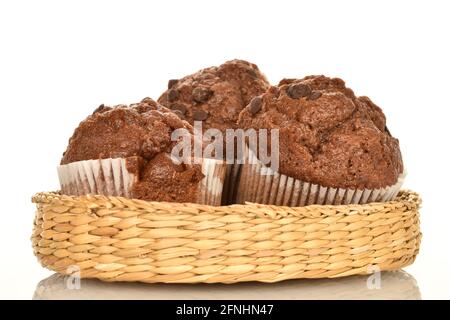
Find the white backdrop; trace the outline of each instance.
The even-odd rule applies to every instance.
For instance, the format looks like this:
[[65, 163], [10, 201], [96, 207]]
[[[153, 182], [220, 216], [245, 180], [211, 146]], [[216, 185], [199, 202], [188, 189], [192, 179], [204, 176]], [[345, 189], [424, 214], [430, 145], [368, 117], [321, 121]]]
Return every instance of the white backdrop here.
[[321, 74], [342, 77], [357, 95], [367, 95], [385, 111], [391, 133], [399, 139], [408, 172], [406, 187], [419, 191], [424, 199], [422, 214], [423, 245], [416, 263], [406, 270], [417, 279], [423, 298], [450, 298], [447, 271], [450, 267], [450, 209], [447, 205], [448, 155], [450, 72], [449, 56], [450, 2], [446, 1], [221, 1], [84, 1], [0, 1], [0, 73], [1, 165], [0, 298], [31, 298], [38, 281], [52, 274], [38, 265], [32, 253], [30, 239], [34, 208], [29, 199], [36, 192], [58, 189], [56, 166], [76, 125], [101, 103], [112, 104], [135, 102], [146, 96], [156, 99], [166, 87], [167, 81], [234, 58], [246, 59], [257, 64], [274, 85], [283, 77], [302, 77], [309, 74]]

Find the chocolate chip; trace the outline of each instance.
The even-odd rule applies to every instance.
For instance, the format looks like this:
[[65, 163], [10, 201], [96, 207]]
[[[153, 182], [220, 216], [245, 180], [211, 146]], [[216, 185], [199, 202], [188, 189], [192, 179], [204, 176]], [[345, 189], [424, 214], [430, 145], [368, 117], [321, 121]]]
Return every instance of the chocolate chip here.
[[177, 79], [170, 79], [168, 82], [168, 89], [170, 89], [180, 81]]
[[249, 110], [253, 115], [257, 113], [261, 110], [262, 106], [262, 101], [261, 97], [256, 97], [252, 99], [249, 106]]
[[106, 111], [111, 110], [111, 107], [108, 107], [103, 104], [102, 104], [94, 110], [93, 114], [105, 112]]
[[256, 79], [257, 77], [258, 79], [258, 75], [256, 71], [252, 69], [248, 69], [247, 72], [251, 77]]
[[180, 118], [184, 120], [185, 120], [185, 113], [180, 112], [182, 111], [177, 110], [173, 110], [174, 113]]
[[173, 111], [178, 111], [180, 113], [184, 115], [186, 113], [187, 109], [185, 105], [183, 104], [177, 103], [173, 103], [175, 104], [170, 105], [170, 109], [175, 110]]
[[309, 95], [308, 100], [315, 100], [321, 97], [322, 95], [322, 93], [318, 91], [314, 91]]
[[171, 103], [172, 102], [178, 99], [179, 98], [179, 94], [178, 90], [174, 89], [170, 89], [168, 92], [168, 99]]
[[193, 114], [193, 119], [197, 121], [203, 121], [207, 119], [208, 117], [208, 113], [202, 110], [195, 110]]
[[288, 96], [293, 99], [298, 99], [300, 98], [309, 96], [311, 93], [311, 89], [308, 85], [302, 84], [293, 84], [288, 87], [287, 91], [286, 91]]
[[195, 89], [194, 87], [192, 94], [194, 101], [198, 102], [199, 103], [203, 103], [205, 102], [212, 96], [213, 92], [213, 91], [207, 88], [201, 87], [196, 87]]
[[[186, 169], [186, 165], [182, 162], [178, 164], [174, 163], [173, 162], [173, 167], [176, 172], [184, 172]], [[179, 160], [181, 160], [180, 158]]]
[[391, 134], [387, 126], [385, 126], [385, 131], [389, 134], [387, 135], [391, 136]]
[[93, 113], [94, 114], [102, 111], [105, 107], [105, 106], [106, 105], [102, 104], [96, 108]]

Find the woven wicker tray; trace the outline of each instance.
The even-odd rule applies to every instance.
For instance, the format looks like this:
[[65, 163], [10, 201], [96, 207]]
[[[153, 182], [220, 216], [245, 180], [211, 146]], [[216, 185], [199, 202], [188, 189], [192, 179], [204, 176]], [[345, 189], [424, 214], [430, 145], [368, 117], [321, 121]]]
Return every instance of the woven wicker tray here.
[[275, 282], [295, 278], [331, 278], [373, 272], [377, 267], [381, 270], [396, 270], [411, 264], [417, 255], [420, 244], [419, 215], [420, 197], [414, 192], [402, 191], [394, 201], [361, 205], [324, 206], [316, 205], [295, 208], [252, 204], [215, 207], [196, 204], [151, 202], [117, 197], [95, 196], [68, 196], [55, 193], [38, 193], [31, 200], [38, 205], [32, 238], [34, 252], [43, 266], [62, 274], [73, 272], [74, 268], [79, 271], [82, 278], [96, 278], [107, 281], [130, 281], [180, 283], [214, 282], [231, 283], [245, 281]]

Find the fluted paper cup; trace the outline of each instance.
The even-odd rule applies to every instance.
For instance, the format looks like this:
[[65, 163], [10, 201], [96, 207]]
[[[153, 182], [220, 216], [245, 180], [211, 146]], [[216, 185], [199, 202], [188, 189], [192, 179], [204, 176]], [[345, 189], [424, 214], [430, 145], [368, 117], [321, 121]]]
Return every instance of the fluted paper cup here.
[[200, 183], [201, 185], [199, 194], [198, 203], [212, 205], [217, 206], [221, 205], [223, 189], [226, 172], [226, 165], [223, 161], [205, 158], [202, 158], [202, 172], [205, 176]]
[[[58, 173], [62, 194], [81, 196], [82, 195], [93, 194], [111, 196], [119, 196], [132, 198], [132, 188], [139, 178], [137, 174], [130, 172], [127, 168], [127, 158], [110, 158], [106, 159], [101, 159], [80, 161], [58, 166]], [[226, 170], [226, 166], [222, 161], [211, 159], [201, 159], [201, 164], [202, 172], [205, 176], [199, 183], [197, 202], [202, 204], [217, 205], [221, 204], [222, 193]]]
[[243, 164], [239, 182], [236, 202], [242, 204], [246, 202], [251, 202], [284, 206], [291, 206], [295, 207], [315, 204], [324, 205], [357, 204], [361, 204], [373, 202], [384, 202], [389, 201], [395, 198], [400, 190], [406, 174], [404, 173], [399, 176], [397, 182], [393, 185], [378, 189], [358, 189], [336, 188], [327, 187], [293, 178], [274, 171], [260, 162], [252, 151], [247, 148], [245, 163]]

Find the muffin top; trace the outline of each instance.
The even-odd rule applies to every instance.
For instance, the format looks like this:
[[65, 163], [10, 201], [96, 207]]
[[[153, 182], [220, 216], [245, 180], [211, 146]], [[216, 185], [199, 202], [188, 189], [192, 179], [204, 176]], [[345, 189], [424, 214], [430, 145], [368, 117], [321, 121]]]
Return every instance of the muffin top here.
[[302, 79], [283, 79], [277, 87], [272, 87], [264, 94], [253, 99], [240, 115], [238, 125], [245, 129], [279, 129], [280, 138], [279, 145], [279, 172], [288, 176], [327, 187], [359, 189], [367, 188], [372, 189], [381, 188], [395, 184], [399, 176], [404, 170], [398, 140], [391, 136], [386, 126], [386, 120], [382, 110], [367, 97], [357, 97], [345, 84], [341, 79], [322, 76], [308, 76]]
[[256, 65], [242, 60], [231, 60], [217, 67], [212, 67], [204, 69], [178, 80], [170, 80], [168, 83], [168, 90], [163, 93], [157, 101], [175, 112], [181, 117], [185, 119], [191, 124], [195, 121], [203, 121], [203, 129], [215, 128], [224, 132], [227, 128], [235, 129], [239, 114], [252, 98], [263, 93], [269, 88], [269, 84], [265, 76], [261, 73]]
[[77, 127], [61, 160], [61, 165], [83, 160], [114, 158], [127, 158], [127, 169], [138, 176], [138, 183], [134, 185], [131, 191], [134, 198], [159, 201], [195, 202], [198, 183], [203, 177], [200, 165], [192, 164], [177, 164], [173, 162], [170, 156], [173, 147], [177, 142], [171, 140], [171, 133], [177, 129], [185, 129], [192, 133], [192, 127], [168, 109], [149, 98], [145, 98], [140, 102], [129, 106], [119, 105], [112, 107], [101, 105]]
[[129, 106], [119, 105], [112, 107], [101, 105], [77, 127], [61, 160], [61, 165], [82, 160], [109, 158], [124, 158], [134, 156], [140, 156], [146, 159], [151, 159], [157, 154], [163, 152], [169, 152], [172, 145], [171, 132], [176, 129], [181, 128], [191, 129], [190, 125], [178, 117], [172, 112], [149, 98], [146, 98], [140, 102]]

